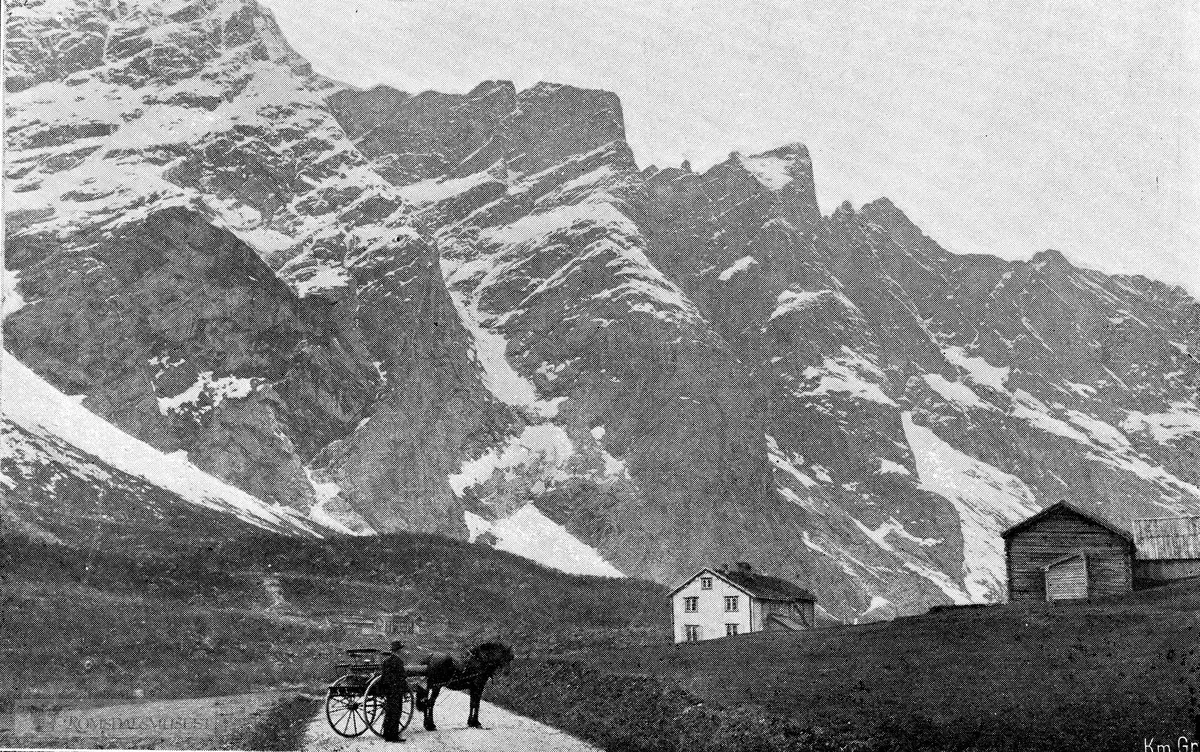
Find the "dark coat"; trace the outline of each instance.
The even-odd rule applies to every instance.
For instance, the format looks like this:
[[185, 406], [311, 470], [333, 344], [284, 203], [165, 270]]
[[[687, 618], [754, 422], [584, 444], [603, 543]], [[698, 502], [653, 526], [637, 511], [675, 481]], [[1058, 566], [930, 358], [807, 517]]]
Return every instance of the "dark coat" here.
[[389, 694], [403, 692], [407, 687], [407, 677], [403, 657], [393, 653], [388, 655], [381, 664], [380, 691]]

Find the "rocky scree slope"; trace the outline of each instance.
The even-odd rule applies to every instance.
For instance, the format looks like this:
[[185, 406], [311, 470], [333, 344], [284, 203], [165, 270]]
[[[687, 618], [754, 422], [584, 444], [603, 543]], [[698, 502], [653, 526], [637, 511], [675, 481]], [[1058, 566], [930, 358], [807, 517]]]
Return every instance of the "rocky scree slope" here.
[[1200, 411], [1197, 407], [1200, 308], [1181, 290], [1139, 277], [1113, 277], [1073, 266], [1054, 251], [1020, 262], [947, 253], [885, 199], [824, 216], [816, 202], [812, 161], [800, 144], [728, 160], [707, 170], [638, 168], [625, 140], [620, 101], [611, 93], [543, 83], [521, 92], [508, 82], [485, 82], [466, 95], [352, 89], [319, 76], [288, 47], [267, 11], [249, 0], [106, 3], [51, 0], [9, 14], [6, 184], [8, 267], [26, 304], [5, 320], [6, 346], [27, 365], [121, 428], [263, 498], [327, 516], [355, 531], [417, 529], [483, 540], [574, 571], [645, 576], [668, 583], [704, 563], [744, 560], [808, 584], [832, 614], [875, 619], [940, 603], [999, 598], [1004, 586], [998, 530], [1058, 498], [1069, 498], [1117, 520], [1200, 509]]

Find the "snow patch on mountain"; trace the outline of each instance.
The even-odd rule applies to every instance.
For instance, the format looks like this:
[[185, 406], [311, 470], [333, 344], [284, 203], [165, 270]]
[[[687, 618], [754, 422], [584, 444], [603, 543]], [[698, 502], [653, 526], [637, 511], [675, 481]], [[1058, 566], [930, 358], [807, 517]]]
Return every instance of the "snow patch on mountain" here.
[[773, 467], [783, 471], [791, 478], [807, 489], [820, 485], [816, 481], [798, 468], [793, 462], [799, 462], [803, 465], [803, 458], [794, 455], [790, 455], [780, 448], [775, 438], [768, 434], [766, 438], [769, 459]]
[[0, 321], [23, 307], [26, 302], [17, 290], [20, 276], [19, 271], [10, 271], [0, 266], [0, 316]]
[[1091, 399], [1095, 397], [1096, 393], [1096, 389], [1089, 385], [1068, 381], [1064, 382], [1070, 390], [1079, 396], [1085, 399]]
[[1013, 416], [1025, 420], [1039, 430], [1067, 438], [1084, 445], [1092, 445], [1088, 436], [1065, 422], [1053, 416], [1049, 407], [1029, 393], [1018, 388], [1014, 394], [1011, 412]]
[[1195, 404], [1182, 401], [1175, 401], [1170, 404], [1171, 411], [1148, 414], [1130, 410], [1120, 427], [1132, 432], [1148, 432], [1159, 444], [1167, 444], [1178, 441], [1185, 436], [1200, 433], [1200, 409]]
[[[1132, 474], [1172, 492], [1177, 500], [1185, 494], [1192, 496], [1190, 502], [1200, 501], [1200, 487], [1179, 478], [1160, 466], [1153, 464], [1143, 457], [1132, 453], [1123, 453], [1092, 451], [1085, 456], [1089, 459]], [[1158, 502], [1175, 514], [1188, 514], [1191, 507], [1180, 506], [1164, 495]]]
[[487, 481], [496, 472], [514, 473], [518, 467], [539, 470], [543, 479], [551, 481], [567, 479], [566, 464], [575, 452], [574, 444], [562, 428], [551, 424], [525, 426], [520, 436], [510, 437], [502, 447], [490, 449], [478, 458], [463, 463], [459, 472], [448, 475], [449, 482], [455, 494], [461, 496], [467, 488]]
[[773, 191], [781, 190], [794, 180], [790, 170], [793, 161], [774, 156], [761, 156], [745, 157], [738, 155], [739, 163], [764, 186]]
[[752, 256], [744, 256], [736, 261], [717, 276], [720, 281], [729, 281], [735, 275], [740, 272], [747, 270], [750, 266], [758, 264], [757, 260]]
[[880, 468], [878, 472], [881, 474], [894, 474], [911, 475], [910, 471], [904, 466], [890, 460], [881, 457], [880, 462]]
[[470, 541], [474, 542], [482, 534], [489, 533], [496, 538], [495, 548], [527, 558], [539, 563], [571, 574], [621, 578], [626, 575], [604, 559], [596, 549], [582, 542], [563, 527], [549, 519], [534, 505], [530, 503], [508, 516], [491, 522], [470, 511], [464, 511], [464, 520], [468, 528]]
[[940, 589], [953, 603], [961, 605], [974, 602], [973, 596], [963, 589], [959, 583], [945, 573], [922, 564], [910, 560], [904, 562], [903, 566], [911, 572], [930, 581]]
[[860, 615], [859, 619], [865, 619], [869, 621], [883, 620], [893, 618], [898, 614], [898, 610], [892, 602], [887, 599], [880, 596], [873, 596], [867, 609]]
[[939, 438], [931, 429], [915, 424], [911, 413], [906, 411], [902, 416], [904, 433], [915, 457], [921, 487], [948, 499], [958, 512], [964, 548], [963, 579], [970, 597], [979, 601], [994, 601], [1002, 596], [1006, 579], [1003, 547], [999, 532], [1040, 509], [1033, 494], [1021, 479], [1000, 470], [958, 450]]
[[971, 379], [978, 384], [990, 387], [1002, 393], [1006, 390], [1005, 384], [1010, 372], [1009, 367], [998, 367], [991, 364], [984, 358], [979, 356], [968, 356], [964, 348], [956, 346], [943, 346], [942, 350], [944, 357], [951, 363], [966, 371]]
[[396, 193], [403, 199], [419, 206], [441, 202], [462, 194], [476, 187], [496, 180], [489, 170], [458, 178], [433, 178], [397, 188]]
[[282, 529], [316, 535], [316, 530], [294, 510], [276, 505], [268, 505], [256, 498], [207, 474], [176, 454], [167, 455], [123, 432], [57, 390], [4, 350], [2, 363], [3, 377], [3, 393], [0, 405], [8, 418], [32, 433], [56, 437], [124, 472], [135, 475], [176, 494], [188, 501], [214, 510], [230, 513], [249, 523], [265, 529]]
[[508, 225], [483, 229], [479, 235], [482, 241], [504, 245], [517, 245], [545, 241], [549, 236], [576, 228], [580, 225], [602, 225], [632, 236], [639, 232], [633, 222], [609, 203], [588, 201], [582, 203], [564, 205], [524, 216]]
[[809, 531], [803, 531], [802, 539], [806, 547], [816, 552], [831, 558], [833, 556], [828, 551], [812, 540]]
[[336, 532], [352, 535], [373, 535], [377, 533], [340, 498], [342, 490], [339, 484], [329, 479], [328, 475], [323, 471], [304, 466], [304, 472], [314, 492], [315, 501], [309, 512], [309, 518], [315, 522]]
[[[163, 414], [182, 409], [186, 404], [199, 412], [206, 412], [214, 408], [227, 398], [242, 399], [253, 393], [258, 386], [266, 383], [266, 379], [229, 376], [214, 379], [211, 371], [200, 372], [196, 381], [186, 390], [175, 396], [157, 398], [159, 410]], [[197, 405], [202, 395], [206, 395], [208, 399], [204, 405]]]
[[480, 321], [482, 317], [474, 300], [468, 301], [465, 292], [451, 288], [450, 293], [464, 328], [472, 335], [474, 356], [480, 368], [485, 386], [500, 401], [511, 406], [523, 409], [533, 416], [548, 419], [556, 416], [559, 407], [565, 396], [546, 401], [540, 398], [533, 382], [518, 373], [507, 360], [508, 340], [500, 333], [483, 325]]
[[350, 277], [347, 271], [339, 265], [326, 262], [305, 268], [303, 272], [289, 276], [289, 280], [298, 296], [302, 298], [313, 294], [343, 287], [350, 283]]
[[953, 382], [949, 381], [939, 374], [925, 374], [923, 378], [928, 385], [941, 396], [951, 402], [966, 408], [991, 409], [997, 408], [984, 401], [968, 386], [960, 382]]
[[801, 394], [816, 396], [835, 392], [849, 394], [855, 398], [872, 401], [891, 406], [897, 406], [895, 402], [884, 392], [880, 384], [869, 379], [886, 380], [886, 376], [878, 366], [866, 357], [843, 346], [843, 356], [834, 358], [825, 358], [821, 367], [807, 367], [803, 374], [806, 379], [820, 379], [816, 388]]
[[[1011, 414], [1026, 421], [1040, 430], [1069, 439], [1088, 448], [1087, 459], [1127, 472], [1171, 492], [1174, 499], [1162, 498], [1167, 508], [1183, 513], [1185, 509], [1173, 503], [1185, 495], [1200, 499], [1200, 487], [1183, 480], [1136, 451], [1122, 432], [1110, 424], [1075, 410], [1064, 410], [1071, 423], [1052, 416], [1050, 407], [1023, 390], [1015, 390]], [[1129, 430], [1144, 425], [1132, 412], [1122, 425]], [[1184, 426], [1190, 425], [1190, 421], [1184, 417]], [[1172, 403], [1178, 408], [1182, 403]], [[1181, 411], [1186, 417], [1190, 412]]]
[[776, 306], [768, 320], [773, 320], [790, 312], [801, 309], [827, 297], [832, 297], [851, 310], [858, 311], [857, 306], [842, 293], [832, 290], [811, 291], [786, 289], [777, 297]]
[[1119, 430], [1110, 424], [1076, 410], [1066, 410], [1070, 422], [1081, 428], [1089, 434], [1092, 439], [1101, 444], [1116, 449], [1131, 449], [1129, 439]]
[[872, 529], [857, 519], [852, 519], [855, 525], [869, 538], [886, 551], [895, 552], [896, 550], [887, 539], [888, 535], [893, 534], [924, 547], [934, 546], [940, 543], [941, 539], [922, 538], [909, 533], [899, 521], [892, 517], [877, 528]]
[[606, 180], [619, 179], [620, 177], [612, 165], [603, 165], [574, 179], [568, 181], [559, 186], [555, 190], [539, 199], [537, 204], [553, 202], [578, 191], [589, 190]]

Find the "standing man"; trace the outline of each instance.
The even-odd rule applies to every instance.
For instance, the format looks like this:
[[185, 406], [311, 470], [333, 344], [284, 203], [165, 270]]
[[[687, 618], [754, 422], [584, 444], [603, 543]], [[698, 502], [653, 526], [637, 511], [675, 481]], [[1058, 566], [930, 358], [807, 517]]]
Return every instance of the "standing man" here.
[[393, 640], [390, 644], [390, 654], [382, 661], [380, 687], [384, 697], [384, 708], [383, 739], [389, 742], [403, 742], [406, 740], [400, 736], [399, 727], [402, 711], [404, 694], [408, 691], [406, 672], [401, 652], [405, 646], [400, 640]]

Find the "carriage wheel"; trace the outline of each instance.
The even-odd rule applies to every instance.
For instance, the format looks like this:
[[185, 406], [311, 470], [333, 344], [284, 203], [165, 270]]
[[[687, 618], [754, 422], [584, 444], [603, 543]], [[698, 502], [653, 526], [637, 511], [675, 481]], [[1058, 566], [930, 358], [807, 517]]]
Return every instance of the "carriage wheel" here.
[[[361, 704], [367, 711], [368, 724], [372, 732], [381, 737], [383, 736], [384, 708], [384, 698], [376, 693], [376, 686], [382, 677], [376, 676], [368, 685], [361, 699]], [[403, 732], [410, 724], [414, 710], [413, 693], [405, 692], [402, 699], [399, 731]]]
[[370, 725], [367, 713], [361, 702], [361, 696], [350, 687], [335, 685], [328, 690], [325, 706], [327, 720], [332, 729], [342, 737], [356, 737], [364, 733]]

